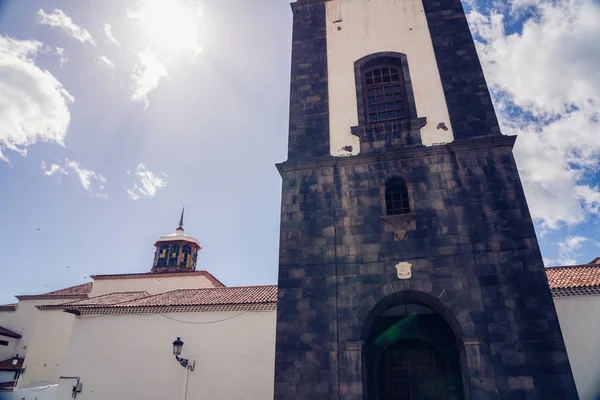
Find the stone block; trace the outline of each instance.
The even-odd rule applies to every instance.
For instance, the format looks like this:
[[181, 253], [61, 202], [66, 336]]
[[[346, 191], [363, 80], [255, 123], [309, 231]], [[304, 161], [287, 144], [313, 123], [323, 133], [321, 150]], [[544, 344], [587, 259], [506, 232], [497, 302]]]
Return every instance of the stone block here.
[[518, 377], [509, 377], [508, 379], [508, 383], [509, 389], [532, 389], [534, 388], [534, 384], [533, 379], [531, 376], [522, 376]]

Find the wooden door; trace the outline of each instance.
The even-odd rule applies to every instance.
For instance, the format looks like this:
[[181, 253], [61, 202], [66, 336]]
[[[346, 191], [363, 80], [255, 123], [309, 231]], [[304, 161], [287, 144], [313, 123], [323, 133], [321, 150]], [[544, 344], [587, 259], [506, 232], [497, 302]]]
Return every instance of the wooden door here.
[[378, 367], [379, 383], [379, 396], [381, 400], [447, 400], [451, 397], [449, 391], [448, 382], [442, 361], [436, 350], [431, 346], [423, 342], [415, 341], [404, 341], [396, 344], [387, 349], [380, 358]]

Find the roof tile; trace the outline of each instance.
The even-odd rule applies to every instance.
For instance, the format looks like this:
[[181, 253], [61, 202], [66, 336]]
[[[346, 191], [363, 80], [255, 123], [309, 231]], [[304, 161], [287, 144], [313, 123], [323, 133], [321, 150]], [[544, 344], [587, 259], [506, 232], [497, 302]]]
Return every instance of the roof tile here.
[[[82, 306], [64, 307], [69, 310], [78, 311], [84, 310], [88, 313], [105, 312], [109, 310], [129, 310], [144, 309], [146, 313], [151, 309], [160, 309], [164, 312], [175, 312], [188, 310], [192, 307], [197, 306], [208, 311], [216, 306], [238, 306], [269, 305], [275, 305], [277, 301], [277, 285], [265, 285], [263, 286], [229, 287], [217, 288], [179, 289], [159, 294], [148, 296], [133, 300], [110, 305]], [[229, 310], [233, 308], [225, 307]]]
[[93, 283], [89, 282], [83, 284], [70, 287], [46, 293], [34, 295], [20, 295], [16, 296], [18, 299], [23, 300], [59, 298], [82, 298], [86, 297], [91, 291]]
[[222, 288], [180, 289], [146, 297], [128, 302], [120, 303], [116, 307], [169, 306], [200, 305], [250, 304], [277, 302], [277, 285], [267, 285], [265, 286], [228, 287]]
[[155, 278], [175, 277], [188, 276], [204, 276], [212, 282], [217, 287], [225, 287], [225, 285], [216, 278], [209, 272], [204, 270], [198, 270], [200, 271], [178, 272], [156, 273], [155, 272], [141, 273], [117, 274], [95, 275], [91, 275], [91, 278], [95, 280], [126, 279]]
[[16, 381], [9, 381], [5, 382], [0, 382], [0, 391], [12, 391], [16, 385]]
[[546, 268], [546, 272], [550, 288], [553, 289], [576, 288], [597, 286], [600, 285], [600, 264], [587, 264], [583, 265], [566, 266], [554, 267], [550, 267]]
[[74, 295], [81, 295], [85, 294], [86, 295], [90, 293], [92, 288], [93, 282], [88, 282], [83, 284], [70, 287], [63, 289], [50, 292], [44, 294], [44, 295], [51, 296]]
[[148, 296], [149, 296], [149, 293], [142, 291], [133, 291], [131, 292], [116, 292], [90, 298], [58, 304], [42, 305], [37, 306], [38, 309], [43, 310], [48, 310], [63, 309], [67, 307], [86, 307], [95, 306], [110, 305], [133, 300]]
[[3, 336], [15, 338], [21, 338], [22, 336], [22, 335], [18, 333], [8, 329], [1, 326], [0, 327], [0, 335]]
[[12, 364], [13, 358], [11, 358], [0, 361], [0, 371], [10, 371], [21, 370], [23, 366], [24, 359], [23, 358], [19, 358], [17, 363], [15, 367]]
[[8, 304], [0, 305], [0, 312], [12, 312], [16, 311], [17, 307], [17, 304], [15, 303], [11, 304]]

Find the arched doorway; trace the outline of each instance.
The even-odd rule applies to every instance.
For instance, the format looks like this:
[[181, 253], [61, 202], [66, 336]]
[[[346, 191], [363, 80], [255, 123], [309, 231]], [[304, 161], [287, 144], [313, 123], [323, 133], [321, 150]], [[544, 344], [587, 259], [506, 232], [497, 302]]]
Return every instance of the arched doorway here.
[[464, 399], [457, 338], [451, 328], [441, 315], [424, 304], [389, 304], [385, 310], [379, 309], [377, 315], [371, 318], [371, 325], [365, 343], [364, 364], [367, 388], [368, 400], [455, 400]]

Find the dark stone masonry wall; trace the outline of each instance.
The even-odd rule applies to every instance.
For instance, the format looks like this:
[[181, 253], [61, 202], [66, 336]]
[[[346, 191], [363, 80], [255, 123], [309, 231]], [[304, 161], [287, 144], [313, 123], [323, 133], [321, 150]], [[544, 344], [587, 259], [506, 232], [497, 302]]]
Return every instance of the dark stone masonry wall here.
[[[427, 147], [420, 145], [419, 130], [427, 115], [407, 126], [352, 127], [352, 132], [361, 139], [361, 153], [355, 157], [330, 157], [327, 74], [326, 5], [325, 0], [299, 0], [291, 5], [294, 16], [293, 33], [288, 161], [277, 166], [283, 178], [275, 372], [275, 399], [317, 400], [322, 399], [368, 400], [364, 358], [365, 330], [373, 314], [387, 299], [418, 296], [447, 321], [457, 337], [465, 397], [472, 400], [577, 399], [577, 395], [530, 215], [512, 153], [515, 138], [502, 136], [460, 0], [423, 0], [456, 142], [441, 146]], [[393, 175], [403, 177], [409, 185], [414, 213], [401, 221], [383, 218], [382, 184]], [[400, 280], [394, 267], [399, 261], [412, 263], [412, 278]]]
[[326, 23], [325, 3], [321, 1], [316, 2], [300, 2], [292, 4], [293, 14], [292, 58], [291, 62], [290, 113], [288, 147], [288, 160], [326, 156], [330, 155], [328, 97]]
[[498, 122], [491, 98], [462, 5], [460, 0], [423, 0], [424, 7], [439, 71], [445, 95], [455, 140], [463, 140], [476, 136], [501, 134]]
[[[501, 136], [448, 145], [415, 149], [402, 149], [383, 155], [368, 155], [279, 165], [283, 183], [275, 385], [275, 399], [363, 399], [363, 384], [361, 342], [364, 338], [362, 330], [370, 311], [387, 295], [404, 291], [418, 291], [439, 299], [458, 321], [469, 365], [467, 391], [472, 399], [573, 399], [577, 396], [567, 356], [530, 216], [512, 153], [514, 138]], [[412, 181], [415, 210], [415, 225], [401, 241], [384, 227], [379, 186], [397, 172]], [[394, 266], [398, 261], [409, 261], [413, 266], [411, 279], [399, 281]]]

